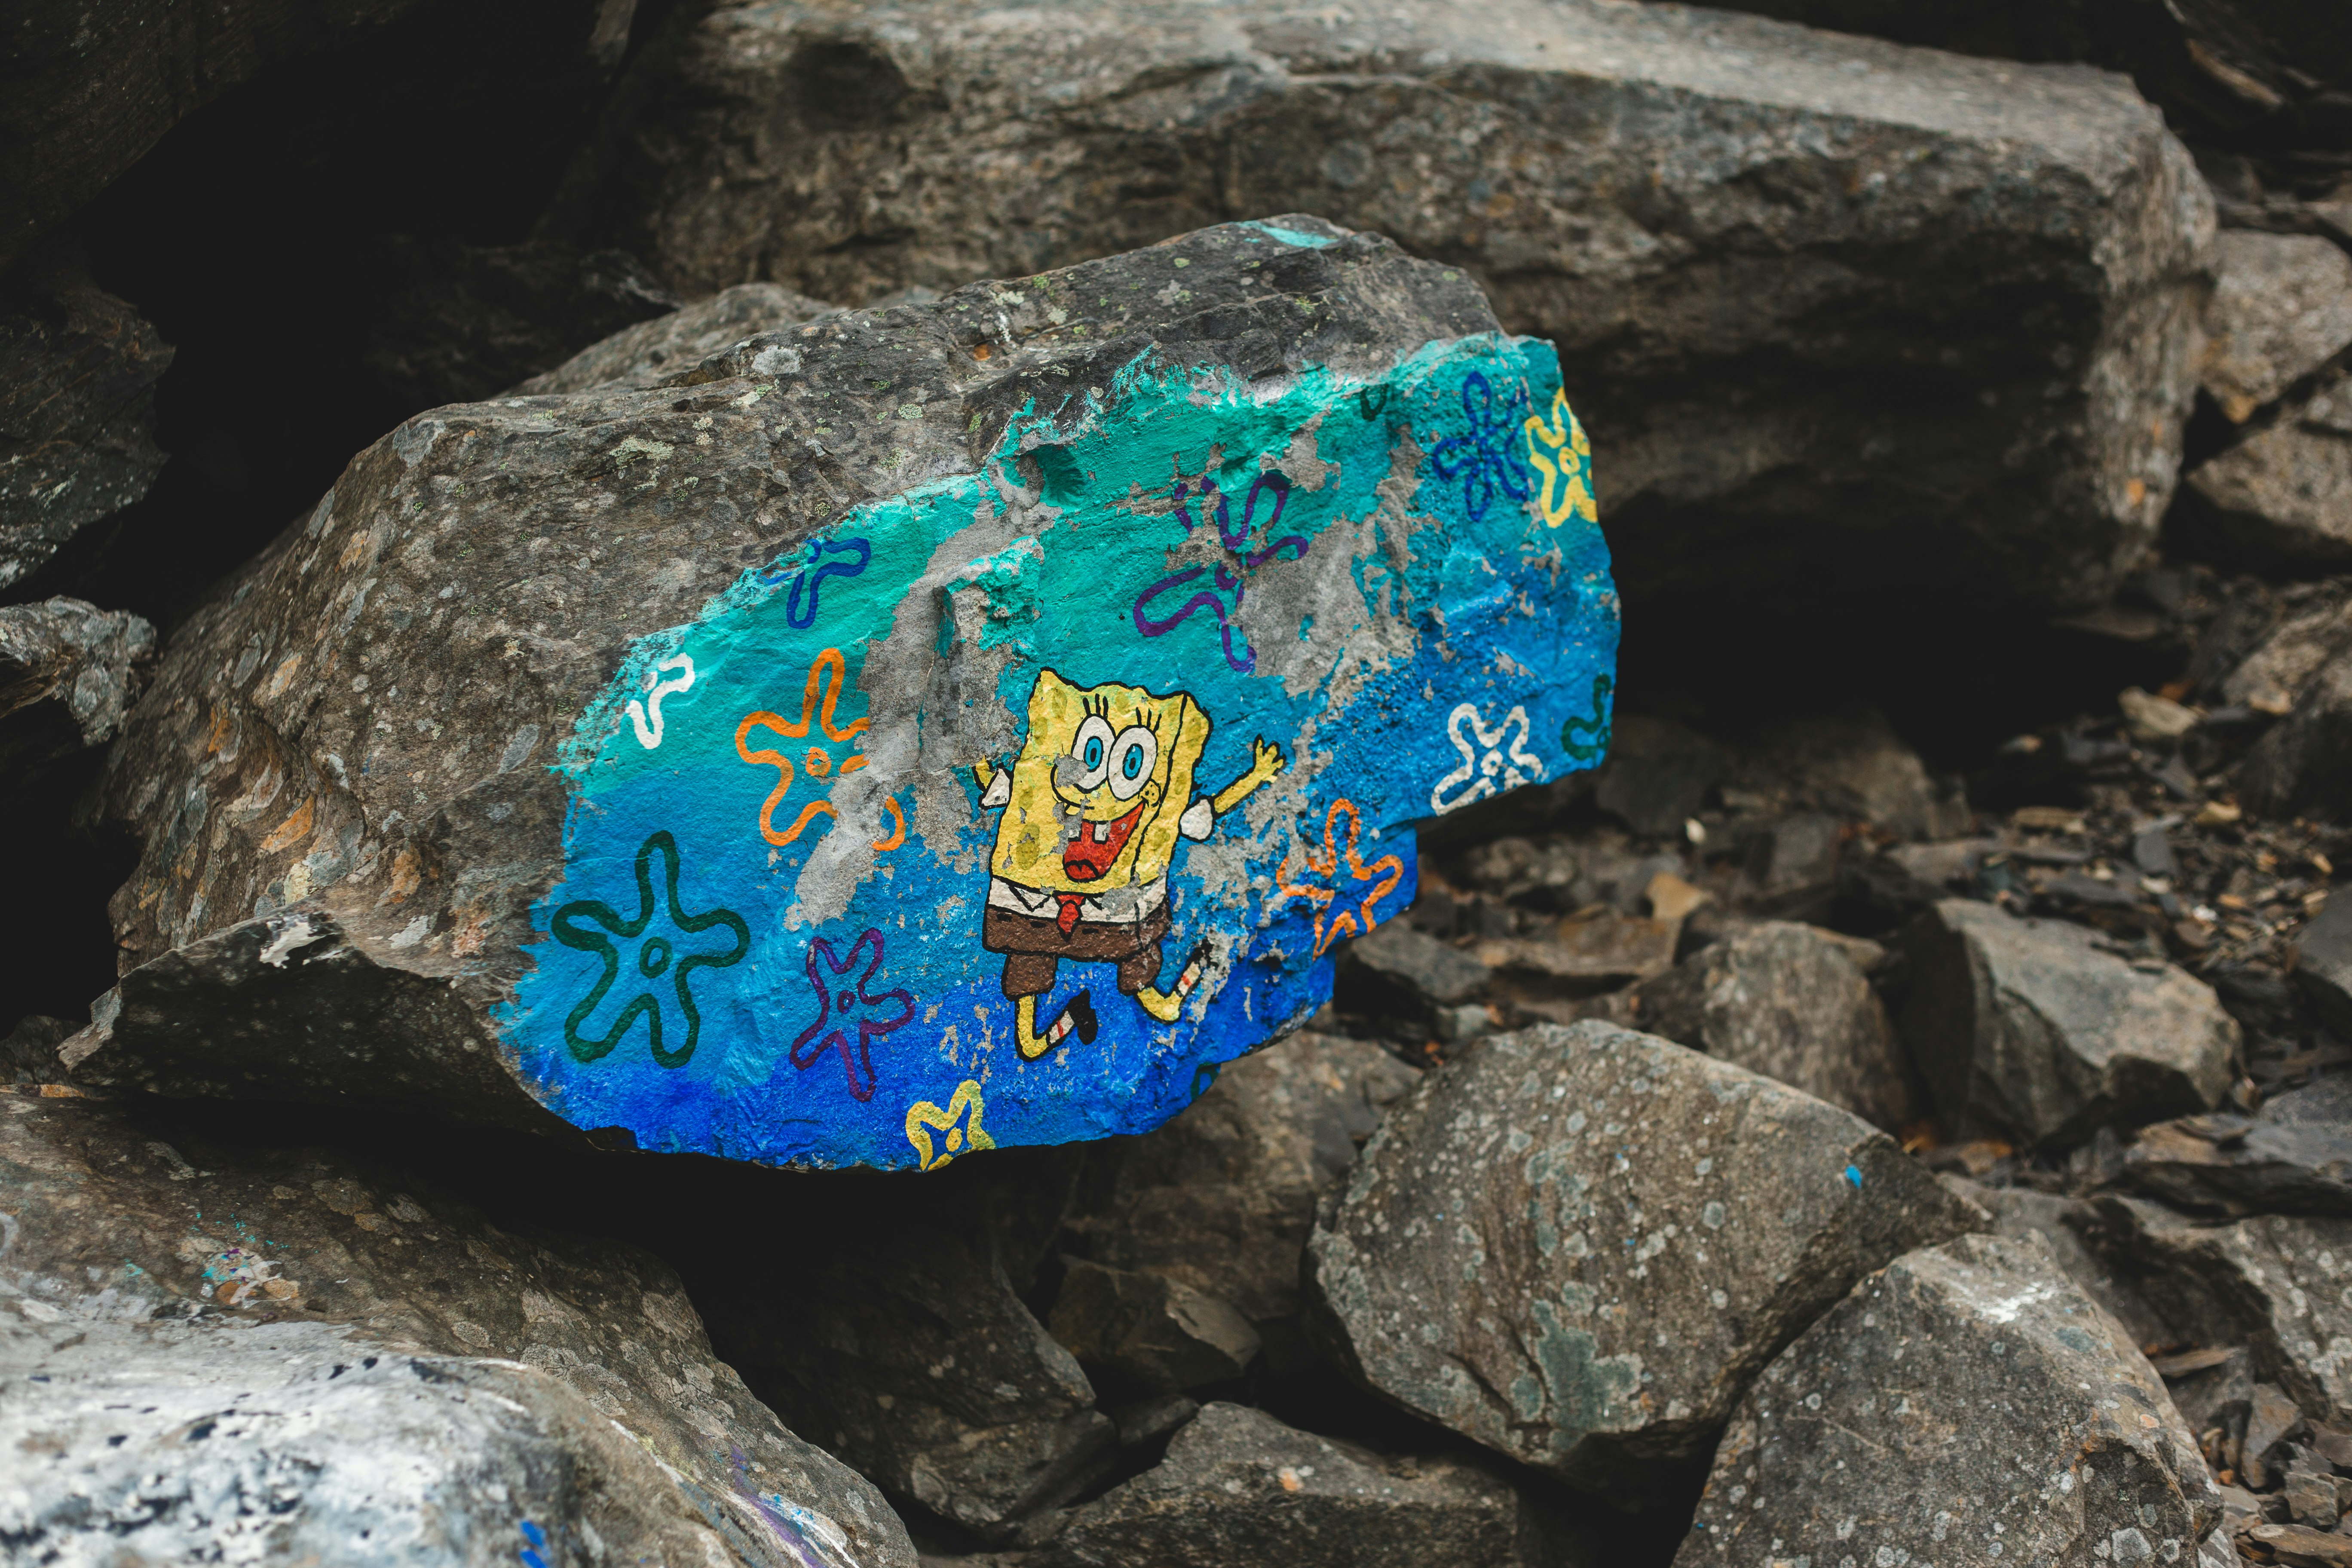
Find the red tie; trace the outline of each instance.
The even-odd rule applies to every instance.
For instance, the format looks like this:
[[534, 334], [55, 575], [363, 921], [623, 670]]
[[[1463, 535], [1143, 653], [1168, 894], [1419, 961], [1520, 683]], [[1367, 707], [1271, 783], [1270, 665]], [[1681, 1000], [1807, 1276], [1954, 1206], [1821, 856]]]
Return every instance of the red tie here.
[[1085, 901], [1085, 895], [1063, 893], [1055, 895], [1060, 905], [1056, 924], [1061, 933], [1066, 938], [1071, 934], [1078, 920], [1081, 907]]

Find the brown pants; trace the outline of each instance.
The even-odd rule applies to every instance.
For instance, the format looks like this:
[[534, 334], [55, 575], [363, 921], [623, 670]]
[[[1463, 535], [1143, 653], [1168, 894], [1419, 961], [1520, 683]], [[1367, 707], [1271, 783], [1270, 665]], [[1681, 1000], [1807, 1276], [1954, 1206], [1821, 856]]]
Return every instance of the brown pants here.
[[1168, 905], [1164, 902], [1138, 922], [1120, 924], [1079, 921], [1066, 937], [1055, 919], [1028, 916], [991, 905], [983, 912], [982, 945], [985, 950], [1008, 954], [1001, 985], [1008, 998], [1040, 995], [1053, 988], [1060, 962], [1117, 963], [1117, 989], [1131, 996], [1154, 983], [1162, 962], [1161, 945], [1172, 924]]

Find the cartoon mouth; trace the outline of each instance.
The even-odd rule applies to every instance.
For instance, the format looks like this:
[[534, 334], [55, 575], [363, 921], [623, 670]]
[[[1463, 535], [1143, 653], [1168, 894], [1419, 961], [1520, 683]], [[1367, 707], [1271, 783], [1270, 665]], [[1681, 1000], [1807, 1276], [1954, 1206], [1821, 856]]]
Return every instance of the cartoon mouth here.
[[1129, 838], [1145, 807], [1140, 802], [1122, 816], [1108, 823], [1079, 818], [1076, 837], [1066, 845], [1062, 855], [1066, 875], [1074, 881], [1090, 882], [1105, 876]]

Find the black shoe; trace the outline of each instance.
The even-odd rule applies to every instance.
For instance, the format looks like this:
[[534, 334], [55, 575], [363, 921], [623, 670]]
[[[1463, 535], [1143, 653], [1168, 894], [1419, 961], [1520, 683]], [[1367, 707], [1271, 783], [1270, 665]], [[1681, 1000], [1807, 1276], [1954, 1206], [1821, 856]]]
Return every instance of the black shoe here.
[[1075, 1031], [1083, 1044], [1091, 1045], [1098, 1033], [1098, 1021], [1091, 1005], [1089, 991], [1082, 991], [1066, 1006], [1065, 1013], [1072, 1020]]

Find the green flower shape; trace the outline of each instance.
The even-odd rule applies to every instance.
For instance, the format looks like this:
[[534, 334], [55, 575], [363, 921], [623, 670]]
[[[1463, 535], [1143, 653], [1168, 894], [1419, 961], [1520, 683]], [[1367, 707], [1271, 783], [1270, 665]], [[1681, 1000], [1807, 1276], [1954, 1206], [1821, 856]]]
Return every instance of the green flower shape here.
[[[641, 1013], [648, 1019], [652, 1058], [666, 1069], [685, 1066], [697, 1047], [700, 1020], [688, 981], [693, 970], [733, 966], [748, 953], [751, 940], [747, 923], [739, 914], [719, 908], [699, 915], [688, 915], [679, 900], [680, 852], [671, 833], [664, 829], [651, 834], [638, 851], [635, 869], [641, 907], [635, 920], [625, 921], [609, 904], [589, 899], [562, 905], [550, 923], [553, 936], [567, 947], [601, 955], [603, 975], [565, 1020], [564, 1041], [576, 1060], [584, 1064], [604, 1057], [627, 1035]], [[614, 938], [635, 943], [633, 967], [645, 984], [602, 1037], [584, 1036], [582, 1028], [613, 988], [622, 970], [622, 956]], [[725, 952], [695, 952], [680, 957], [684, 938], [719, 927], [733, 932], [733, 945]], [[683, 1041], [674, 1052], [664, 1047], [666, 1015], [659, 981], [668, 975], [683, 1026]], [[657, 852], [665, 862], [667, 926], [676, 934], [648, 933], [656, 910], [651, 866]]]

